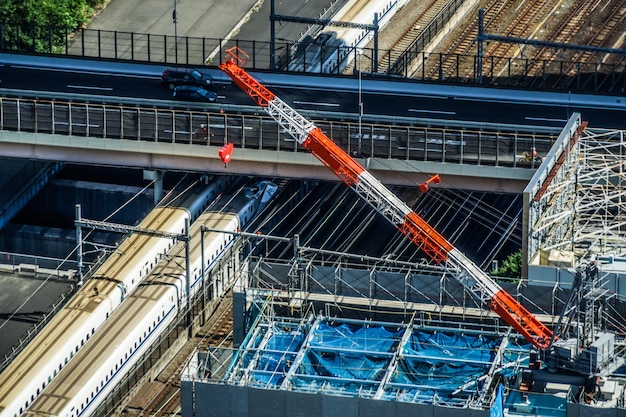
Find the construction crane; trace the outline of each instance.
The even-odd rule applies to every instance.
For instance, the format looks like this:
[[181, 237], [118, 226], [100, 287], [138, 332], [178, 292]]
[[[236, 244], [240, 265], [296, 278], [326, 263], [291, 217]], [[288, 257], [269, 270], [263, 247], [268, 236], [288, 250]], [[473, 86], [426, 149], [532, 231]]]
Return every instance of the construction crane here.
[[244, 70], [249, 58], [245, 52], [236, 46], [227, 50], [226, 60], [218, 66], [223, 71], [301, 145], [316, 157], [362, 198], [394, 225], [397, 229], [418, 246], [437, 263], [446, 262], [447, 267], [458, 281], [477, 299], [492, 310], [536, 347], [540, 349], [547, 349], [553, 341], [553, 332], [509, 294], [461, 252], [457, 249], [348, 154], [337, 145], [316, 126], [276, 96]]

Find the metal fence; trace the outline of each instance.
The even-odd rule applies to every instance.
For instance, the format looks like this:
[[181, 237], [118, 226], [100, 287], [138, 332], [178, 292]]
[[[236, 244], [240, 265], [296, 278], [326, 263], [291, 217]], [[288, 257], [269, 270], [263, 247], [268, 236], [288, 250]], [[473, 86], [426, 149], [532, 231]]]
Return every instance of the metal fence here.
[[[426, 44], [441, 28], [459, 4], [452, 0], [451, 6], [439, 15], [416, 42], [404, 52], [397, 61], [392, 61], [392, 51], [340, 46], [328, 46], [311, 43], [306, 45], [293, 41], [279, 41], [275, 43], [276, 61], [271, 63], [269, 42], [233, 39], [205, 38], [85, 29], [79, 29], [73, 32], [51, 28], [30, 27], [26, 28], [0, 23], [0, 51], [30, 53], [59, 56], [76, 56], [89, 58], [195, 66], [214, 65], [225, 60], [225, 50], [233, 46], [238, 46], [250, 55], [249, 68], [254, 69], [273, 69], [277, 71], [316, 73], [327, 71], [335, 74], [352, 73], [356, 68], [349, 63], [362, 51], [362, 71], [375, 73], [379, 76], [403, 77], [449, 83], [478, 84], [573, 92], [599, 92], [615, 94], [623, 94], [626, 90], [625, 63], [624, 56], [600, 57], [594, 62], [542, 61], [529, 58], [505, 58], [489, 57], [483, 58], [482, 73], [478, 73], [478, 59], [476, 55], [462, 55], [425, 52]], [[322, 57], [343, 57], [341, 62], [331, 66], [326, 62], [305, 62], [298, 66], [289, 65], [292, 61], [306, 59], [307, 56]], [[381, 74], [372, 64], [376, 62], [386, 70]], [[301, 51], [304, 46], [308, 48], [306, 54], [299, 54], [292, 51]]]
[[[53, 134], [184, 144], [222, 146], [229, 142], [239, 148], [288, 152], [307, 152], [269, 116], [256, 113], [226, 113], [217, 105], [210, 105], [209, 110], [180, 110], [149, 107], [140, 107], [15, 98], [0, 98], [0, 129]], [[353, 121], [314, 120], [314, 123], [346, 151], [354, 156], [387, 159], [444, 162], [475, 165], [537, 167], [539, 162], [527, 160], [520, 154], [534, 148], [543, 156], [549, 151], [555, 139], [553, 135], [528, 131], [507, 132], [487, 127], [467, 128], [430, 125], [418, 126], [407, 124], [376, 122], [362, 122], [359, 137], [359, 122]]]
[[423, 51], [425, 51], [428, 45], [442, 30], [452, 17], [465, 2], [465, 0], [451, 0], [433, 19], [424, 29], [420, 34], [399, 57], [396, 61], [387, 63], [388, 72], [392, 74], [401, 75], [408, 73], [408, 69], [411, 64], [419, 55]]

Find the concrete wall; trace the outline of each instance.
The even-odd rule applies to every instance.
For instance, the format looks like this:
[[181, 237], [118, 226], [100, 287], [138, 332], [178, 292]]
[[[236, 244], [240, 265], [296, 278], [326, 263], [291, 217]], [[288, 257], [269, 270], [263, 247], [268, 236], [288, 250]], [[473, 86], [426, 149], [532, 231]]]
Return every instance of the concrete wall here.
[[397, 417], [410, 415], [424, 417], [457, 417], [461, 413], [466, 417], [489, 417], [490, 410], [474, 410], [439, 407], [433, 405], [404, 403], [400, 402], [328, 395], [316, 393], [312, 394], [288, 391], [282, 391], [187, 381], [183, 381], [181, 387], [182, 417], [347, 417]]

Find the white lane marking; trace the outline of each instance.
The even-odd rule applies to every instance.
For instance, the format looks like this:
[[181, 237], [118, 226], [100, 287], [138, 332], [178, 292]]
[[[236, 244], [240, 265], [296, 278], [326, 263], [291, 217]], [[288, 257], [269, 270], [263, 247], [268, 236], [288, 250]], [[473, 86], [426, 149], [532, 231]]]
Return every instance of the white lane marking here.
[[[71, 69], [63, 68], [52, 68], [52, 67], [47, 70], [58, 72], [75, 73], [79, 74], [98, 75], [111, 75], [111, 72], [103, 72], [92, 70]], [[135, 74], [115, 73], [114, 72], [114, 76], [119, 77], [135, 78], [150, 79], [159, 79], [160, 81], [160, 76]], [[18, 65], [11, 65], [10, 64], [11, 68], [26, 69], [40, 69], [40, 66], [28, 65]]]
[[113, 89], [114, 88], [108, 87], [101, 87], [89, 86], [71, 85], [67, 85], [68, 88], [80, 89], [97, 90], [101, 90], [112, 91]]
[[314, 102], [303, 101], [295, 101], [292, 103], [296, 104], [315, 105], [319, 106], [334, 107], [339, 107], [339, 104], [335, 103]]
[[408, 109], [409, 112], [425, 113], [442, 114], [450, 115], [454, 115], [457, 113], [453, 111], [428, 110], [416, 109]]
[[564, 123], [568, 121], [564, 119], [553, 119], [549, 118], [533, 117], [525, 117], [526, 120], [542, 121], [546, 121]]
[[411, 94], [411, 97], [422, 98], [437, 99], [446, 100], [450, 97], [446, 96], [433, 95], [425, 94]]

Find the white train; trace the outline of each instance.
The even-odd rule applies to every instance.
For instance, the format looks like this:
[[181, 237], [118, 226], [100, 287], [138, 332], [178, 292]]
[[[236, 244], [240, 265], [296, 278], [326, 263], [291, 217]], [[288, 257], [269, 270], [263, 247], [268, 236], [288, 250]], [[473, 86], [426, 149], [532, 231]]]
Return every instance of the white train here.
[[[168, 257], [164, 258], [112, 315], [95, 335], [65, 368], [43, 391], [23, 415], [28, 416], [53, 416], [74, 417], [90, 415], [123, 376], [126, 370], [133, 366], [160, 333], [186, 306], [185, 245], [182, 241], [173, 248]], [[245, 187], [236, 194], [222, 197], [222, 207], [212, 207], [191, 226], [189, 257], [191, 275], [190, 297], [202, 287], [202, 262], [200, 234], [201, 225], [213, 229], [235, 231], [240, 229], [262, 209], [277, 190], [276, 184], [263, 180], [251, 187]], [[208, 270], [233, 241], [233, 234], [207, 231], [204, 235], [205, 270]]]
[[[0, 374], [0, 417], [14, 417], [20, 415], [35, 399], [91, 338], [127, 295], [131, 293], [148, 273], [175, 244], [174, 240], [138, 234], [132, 234], [124, 240], [70, 300]], [[232, 181], [229, 176], [212, 178], [209, 185], [198, 182], [187, 187], [183, 194], [166, 200], [150, 212], [140, 224], [141, 228], [173, 233], [184, 233], [185, 219], [195, 220], [208, 206]]]

